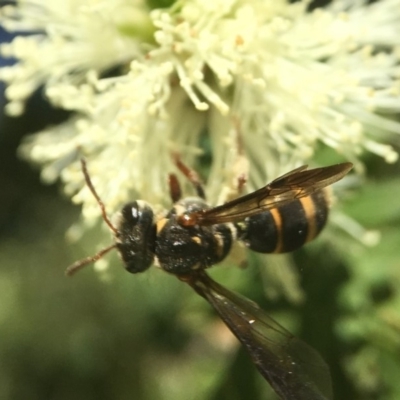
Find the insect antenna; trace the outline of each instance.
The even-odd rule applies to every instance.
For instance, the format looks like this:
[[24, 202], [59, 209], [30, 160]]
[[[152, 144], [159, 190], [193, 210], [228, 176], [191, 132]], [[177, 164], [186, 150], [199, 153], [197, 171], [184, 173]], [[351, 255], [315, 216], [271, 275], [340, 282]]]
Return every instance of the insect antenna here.
[[116, 248], [116, 244], [113, 244], [101, 250], [96, 254], [77, 261], [71, 265], [66, 269], [65, 274], [67, 276], [71, 276], [87, 265], [95, 262], [101, 258], [112, 249]]
[[[84, 175], [85, 181], [89, 189], [95, 198], [101, 210], [102, 217], [112, 232], [116, 235], [118, 234], [117, 228], [113, 225], [106, 212], [105, 206], [100, 197], [96, 191], [90, 177], [85, 159], [81, 158], [81, 163], [82, 171]], [[111, 250], [117, 247], [116, 243], [102, 249], [96, 254], [77, 261], [72, 264], [66, 269], [65, 273], [67, 276], [71, 276], [87, 265], [91, 264], [95, 262], [101, 258]]]
[[112, 223], [108, 217], [105, 208], [104, 204], [101, 199], [99, 195], [97, 193], [91, 180], [87, 167], [85, 159], [81, 159], [82, 172], [83, 172], [86, 183], [97, 202], [101, 210], [102, 216], [103, 219], [115, 235], [117, 235], [118, 231]]

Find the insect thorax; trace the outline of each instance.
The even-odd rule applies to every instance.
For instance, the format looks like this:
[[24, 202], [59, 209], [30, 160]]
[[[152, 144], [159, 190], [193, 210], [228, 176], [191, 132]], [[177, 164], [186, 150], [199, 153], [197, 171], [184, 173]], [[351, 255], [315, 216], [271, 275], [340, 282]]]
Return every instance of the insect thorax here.
[[162, 269], [168, 272], [179, 275], [186, 274], [194, 270], [207, 268], [223, 260], [229, 252], [232, 245], [232, 233], [230, 227], [226, 224], [220, 224], [209, 226], [201, 226], [183, 227], [177, 221], [177, 216], [187, 213], [204, 210], [210, 207], [204, 201], [198, 198], [187, 198], [178, 202], [168, 214], [157, 222], [157, 236], [155, 250], [155, 254]]

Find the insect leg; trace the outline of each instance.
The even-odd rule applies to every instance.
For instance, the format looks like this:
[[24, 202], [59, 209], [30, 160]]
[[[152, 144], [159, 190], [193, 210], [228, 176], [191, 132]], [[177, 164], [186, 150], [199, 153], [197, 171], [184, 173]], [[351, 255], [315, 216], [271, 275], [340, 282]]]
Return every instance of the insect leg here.
[[187, 166], [181, 159], [180, 155], [178, 153], [174, 152], [172, 155], [174, 161], [177, 167], [186, 177], [192, 184], [194, 187], [198, 196], [203, 199], [205, 199], [205, 192], [200, 178], [196, 171], [195, 171]]
[[178, 180], [176, 175], [171, 173], [170, 175], [169, 173], [169, 180], [168, 178], [170, 196], [173, 203], [177, 202], [181, 199], [182, 195], [181, 187]]
[[234, 164], [234, 171], [237, 171], [236, 184], [237, 195], [242, 195], [243, 191], [248, 179], [248, 170], [249, 168], [248, 161], [245, 156], [243, 138], [242, 138], [240, 121], [237, 116], [233, 115], [232, 120], [234, 133], [236, 156], [236, 160]]

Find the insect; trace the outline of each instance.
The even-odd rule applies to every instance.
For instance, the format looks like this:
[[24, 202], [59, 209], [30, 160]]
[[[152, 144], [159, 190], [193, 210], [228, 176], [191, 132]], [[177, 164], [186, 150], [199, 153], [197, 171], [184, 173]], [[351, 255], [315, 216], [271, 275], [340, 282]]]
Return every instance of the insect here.
[[134, 201], [123, 206], [115, 226], [107, 215], [106, 210], [91, 181], [85, 161], [81, 161], [85, 181], [98, 203], [104, 220], [112, 231], [115, 239], [113, 244], [103, 249], [96, 254], [78, 261], [67, 268], [66, 275], [72, 275], [85, 266], [96, 261], [113, 249], [117, 249], [128, 272], [137, 273], [144, 271], [157, 261], [162, 269], [188, 284], [201, 296], [207, 300], [248, 352], [259, 371], [283, 400], [316, 400], [333, 399], [328, 367], [316, 351], [290, 333], [270, 317], [253, 302], [225, 288], [210, 278], [205, 269], [223, 260], [228, 254], [235, 240], [242, 242], [251, 250], [263, 253], [279, 253], [293, 250], [316, 237], [325, 224], [328, 213], [328, 201], [325, 188], [344, 177], [353, 166], [350, 162], [310, 170], [304, 165], [276, 179], [262, 188], [216, 207], [207, 205], [203, 188], [199, 176], [176, 156], [175, 161], [178, 168], [194, 186], [197, 197], [182, 198], [180, 185], [175, 173], [169, 176], [170, 195], [174, 206], [165, 216], [156, 217], [151, 206], [142, 200]]

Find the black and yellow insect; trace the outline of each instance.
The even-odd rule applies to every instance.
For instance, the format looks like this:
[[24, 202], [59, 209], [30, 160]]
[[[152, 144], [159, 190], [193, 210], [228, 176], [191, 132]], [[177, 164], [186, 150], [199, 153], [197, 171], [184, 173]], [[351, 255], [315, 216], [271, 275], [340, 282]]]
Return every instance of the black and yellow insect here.
[[84, 266], [97, 260], [113, 248], [117, 249], [127, 270], [132, 273], [142, 272], [155, 263], [188, 284], [211, 304], [226, 324], [247, 350], [257, 368], [283, 400], [316, 400], [333, 399], [329, 371], [321, 357], [310, 347], [292, 335], [259, 308], [255, 303], [228, 290], [211, 279], [204, 270], [222, 261], [228, 255], [234, 241], [240, 241], [253, 251], [264, 253], [279, 253], [293, 250], [316, 237], [325, 224], [328, 213], [328, 201], [325, 188], [344, 177], [352, 167], [351, 162], [308, 170], [306, 166], [298, 168], [274, 180], [263, 188], [216, 207], [211, 207], [206, 203], [203, 189], [197, 174], [176, 157], [177, 168], [193, 183], [198, 197], [181, 198], [181, 188], [175, 175], [170, 175], [170, 193], [174, 206], [165, 216], [156, 217], [151, 206], [142, 200], [130, 202], [122, 208], [116, 225], [112, 224], [105, 211], [105, 207], [94, 188], [83, 159], [82, 167], [86, 182], [101, 208], [103, 218], [114, 234], [115, 242], [95, 255], [76, 262], [67, 269], [67, 275], [72, 275]]

